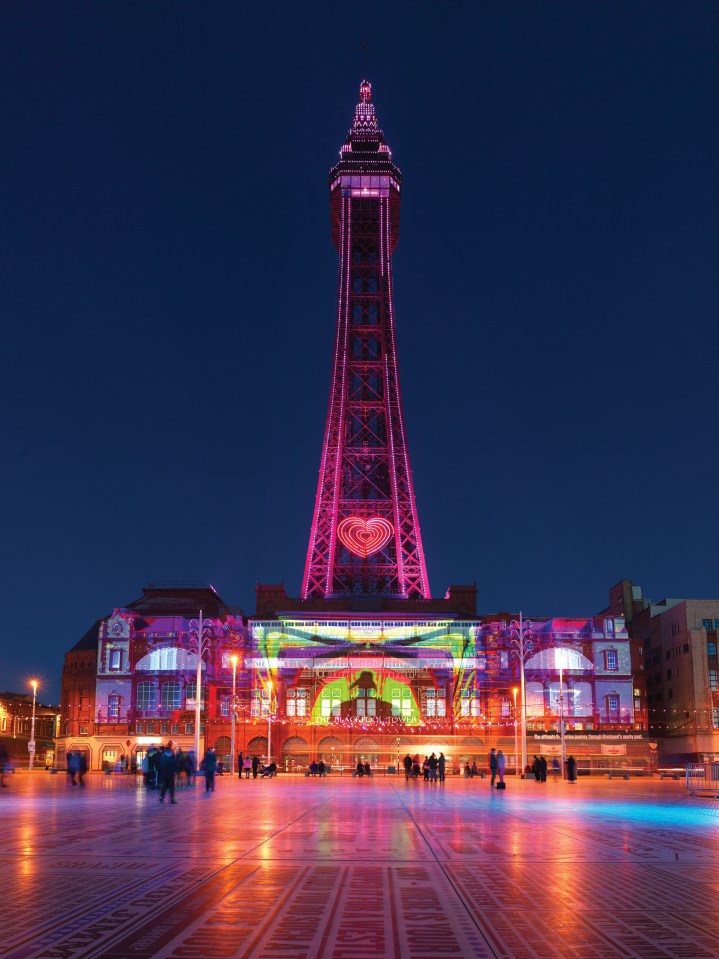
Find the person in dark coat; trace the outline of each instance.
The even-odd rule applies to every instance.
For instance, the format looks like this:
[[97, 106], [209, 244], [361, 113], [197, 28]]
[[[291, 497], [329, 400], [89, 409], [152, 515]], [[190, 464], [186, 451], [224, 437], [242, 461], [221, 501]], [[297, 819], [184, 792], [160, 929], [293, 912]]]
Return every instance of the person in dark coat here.
[[539, 756], [540, 770], [540, 778], [542, 783], [546, 783], [547, 779], [547, 774], [548, 766], [546, 758], [543, 756]]
[[577, 762], [573, 756], [569, 756], [567, 760], [567, 773], [568, 781], [572, 783], [576, 782], [577, 774]]
[[408, 753], [404, 758], [403, 763], [405, 772], [406, 780], [409, 780], [412, 773], [412, 765], [413, 765], [411, 756]]
[[171, 803], [176, 805], [175, 792], [176, 777], [178, 770], [177, 759], [170, 745], [167, 745], [159, 754], [160, 797], [159, 802], [164, 802], [165, 795], [169, 790]]
[[492, 748], [489, 755], [489, 766], [491, 774], [491, 781], [490, 785], [493, 789], [498, 773], [498, 765], [496, 749]]
[[207, 751], [203, 760], [203, 764], [205, 777], [205, 792], [215, 792], [215, 774], [217, 770], [217, 759], [214, 748], [210, 747]]
[[439, 782], [445, 782], [446, 758], [443, 752], [441, 752], [438, 758], [437, 765], [439, 776]]
[[260, 763], [259, 759], [256, 755], [252, 757], [252, 771], [253, 779], [257, 779]]
[[86, 754], [80, 751], [78, 759], [78, 780], [81, 787], [85, 787], [84, 777], [88, 770], [88, 766]]
[[541, 765], [538, 756], [534, 755], [531, 770], [535, 777], [535, 781], [541, 782]]
[[238, 777], [241, 781], [243, 775], [244, 767], [244, 760], [243, 751], [238, 754]]

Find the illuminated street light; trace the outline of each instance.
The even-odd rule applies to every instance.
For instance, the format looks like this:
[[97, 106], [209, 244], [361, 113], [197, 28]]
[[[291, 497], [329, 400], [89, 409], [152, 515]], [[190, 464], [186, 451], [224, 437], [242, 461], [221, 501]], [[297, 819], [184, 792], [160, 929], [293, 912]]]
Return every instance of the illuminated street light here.
[[30, 683], [33, 689], [32, 715], [30, 741], [28, 742], [29, 760], [29, 770], [32, 771], [34, 765], [35, 747], [36, 749], [35, 738], [36, 699], [38, 684], [37, 680], [31, 680]]
[[534, 643], [531, 637], [532, 622], [528, 620], [524, 621], [521, 611], [519, 622], [513, 621], [510, 625], [511, 644], [514, 648], [514, 653], [518, 657], [520, 666], [521, 706], [521, 767], [523, 771], [526, 767], [527, 758], [526, 711], [525, 661], [533, 653]]
[[271, 732], [272, 710], [272, 693], [273, 683], [271, 679], [268, 679], [268, 692], [269, 696], [268, 703], [268, 734], [267, 738], [268, 742], [267, 755], [267, 765], [269, 766], [271, 762]]
[[[230, 657], [233, 673], [231, 713], [231, 756], [230, 771], [232, 777], [234, 775], [235, 749], [235, 737], [236, 715], [236, 684], [238, 656], [234, 654]], [[240, 777], [243, 770], [238, 770]]]
[[[514, 687], [512, 691], [513, 692], [514, 706], [514, 736], [515, 744], [514, 742], [515, 756], [515, 775], [519, 778], [520, 773], [518, 739], [518, 731], [517, 708], [517, 698], [518, 688]], [[521, 768], [523, 773], [524, 768], [523, 765]]]
[[201, 609], [197, 620], [191, 620], [189, 624], [189, 633], [193, 637], [190, 641], [190, 651], [196, 653], [197, 657], [195, 700], [195, 761], [199, 769], [200, 757], [200, 726], [202, 689], [201, 680], [202, 661], [204, 656], [210, 649], [211, 625], [212, 620], [204, 620]]

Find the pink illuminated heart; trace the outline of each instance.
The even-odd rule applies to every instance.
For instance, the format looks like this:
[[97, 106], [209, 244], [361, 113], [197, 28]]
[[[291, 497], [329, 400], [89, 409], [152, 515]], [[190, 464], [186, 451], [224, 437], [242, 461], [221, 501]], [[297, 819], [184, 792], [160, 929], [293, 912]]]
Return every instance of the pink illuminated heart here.
[[393, 525], [386, 519], [379, 517], [366, 519], [358, 517], [348, 517], [339, 524], [337, 532], [342, 543], [354, 554], [365, 558], [381, 549], [387, 544], [394, 533]]

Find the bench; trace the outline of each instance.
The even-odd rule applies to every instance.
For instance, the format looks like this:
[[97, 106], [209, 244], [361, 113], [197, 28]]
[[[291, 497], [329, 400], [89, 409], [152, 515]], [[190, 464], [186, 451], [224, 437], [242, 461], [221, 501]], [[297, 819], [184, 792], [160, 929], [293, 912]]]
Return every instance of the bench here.
[[669, 768], [658, 770], [660, 779], [670, 778], [676, 780], [683, 779], [686, 774], [686, 770], [683, 768]]

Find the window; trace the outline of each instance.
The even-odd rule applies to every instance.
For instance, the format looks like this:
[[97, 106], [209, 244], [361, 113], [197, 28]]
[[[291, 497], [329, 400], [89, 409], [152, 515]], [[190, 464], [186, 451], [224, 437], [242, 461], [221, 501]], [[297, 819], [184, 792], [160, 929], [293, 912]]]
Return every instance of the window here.
[[618, 653], [616, 649], [606, 649], [604, 653], [605, 664], [604, 665], [605, 670], [610, 671], [618, 671]]
[[221, 667], [223, 670], [227, 670], [231, 669], [232, 663], [230, 658], [231, 654], [229, 650], [224, 650], [221, 655]]
[[119, 716], [119, 695], [110, 695], [108, 698], [108, 717], [111, 719], [117, 719]]
[[79, 735], [82, 736], [87, 736], [88, 734], [88, 726], [86, 725], [81, 725], [79, 728]]
[[500, 668], [504, 670], [509, 668], [509, 653], [506, 651], [502, 651], [500, 654]]
[[716, 669], [709, 669], [708, 673], [709, 675], [709, 686], [712, 691], [716, 691], [719, 690], [719, 671]]
[[672, 670], [670, 669], [669, 668], [666, 672], [666, 678], [669, 682], [671, 680], [672, 676]]
[[666, 651], [665, 654], [665, 661], [670, 659], [671, 657], [671, 651]]
[[688, 643], [684, 643], [682, 649], [684, 654], [688, 653], [689, 651], [689, 645]]
[[509, 697], [502, 697], [501, 704], [501, 714], [502, 718], [509, 718], [511, 714], [511, 710], [512, 702]]
[[619, 712], [620, 700], [618, 695], [610, 694], [607, 698], [607, 704], [608, 712], [612, 715], [617, 715]]
[[717, 656], [717, 644], [716, 640], [708, 640], [707, 645], [707, 652], [709, 656]]
[[110, 652], [110, 657], [109, 668], [112, 670], [119, 670], [121, 667], [121, 650], [117, 649], [112, 649]]
[[169, 724], [166, 720], [160, 723], [160, 733], [165, 736], [169, 734]]
[[144, 723], [137, 722], [135, 725], [135, 732], [138, 736], [144, 733]]
[[228, 717], [230, 713], [230, 708], [229, 697], [223, 696], [220, 701], [220, 715], [223, 717]]
[[143, 681], [138, 684], [137, 689], [137, 709], [148, 710], [153, 709], [155, 705], [155, 698], [156, 692], [154, 683], [147, 681]]
[[79, 704], [80, 708], [89, 706], [90, 700], [90, 692], [89, 688], [81, 688], [79, 692]]
[[162, 697], [161, 701], [162, 709], [167, 710], [179, 709], [181, 702], [181, 687], [179, 682], [163, 683], [162, 690]]
[[712, 707], [712, 723], [714, 729], [719, 728], [719, 707]]
[[719, 630], [719, 619], [715, 619], [714, 622], [714, 626], [715, 630]]
[[194, 723], [185, 723], [185, 734], [188, 735], [192, 735], [194, 732]]
[[605, 632], [608, 635], [614, 635], [615, 627], [614, 618], [606, 618], [604, 622]]
[[704, 629], [708, 631], [713, 629], [713, 623], [712, 619], [703, 619], [702, 621], [702, 625]]
[[[186, 691], [186, 704], [188, 708], [196, 706], [196, 682], [194, 680], [188, 683]], [[201, 707], [204, 707], [205, 695], [206, 688], [202, 683], [200, 692], [201, 698]]]

